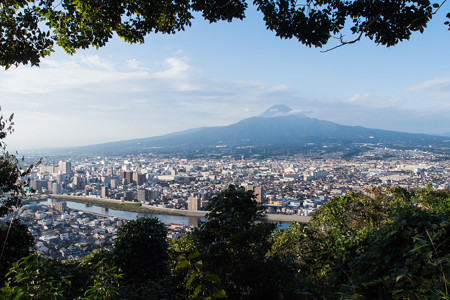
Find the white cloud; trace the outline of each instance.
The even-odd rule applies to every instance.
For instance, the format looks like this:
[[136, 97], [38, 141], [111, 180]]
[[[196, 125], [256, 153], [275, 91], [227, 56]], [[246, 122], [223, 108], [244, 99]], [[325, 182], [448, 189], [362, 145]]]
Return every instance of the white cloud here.
[[449, 107], [450, 91], [450, 77], [441, 77], [430, 80], [425, 81], [419, 84], [410, 87], [408, 91], [410, 92], [413, 98], [417, 99], [417, 102], [421, 102], [420, 105], [423, 109], [431, 110], [437, 109], [441, 109], [444, 107]]
[[114, 64], [110, 61], [106, 59], [102, 58], [101, 58], [97, 55], [90, 55], [88, 56], [81, 56], [80, 58], [80, 62], [91, 68], [102, 69], [104, 69], [110, 71], [114, 71]]
[[[13, 139], [24, 148], [48, 146], [85, 144], [157, 135], [195, 127], [225, 125], [260, 114], [275, 104], [284, 104], [291, 107], [294, 113], [301, 112], [313, 117], [345, 124], [387, 129], [390, 125], [406, 130], [415, 119], [423, 123], [435, 112], [423, 107], [423, 99], [417, 97], [417, 91], [396, 95], [385, 95], [356, 91], [352, 96], [345, 98], [302, 98], [302, 89], [281, 83], [269, 84], [253, 80], [218, 80], [209, 74], [205, 75], [184, 57], [175, 56], [166, 58], [162, 63], [157, 62], [144, 64], [135, 59], [121, 60], [101, 59], [96, 56], [78, 56], [65, 61], [46, 59], [41, 68], [20, 67], [0, 74], [0, 95], [3, 107], [17, 115], [17, 129]], [[436, 107], [440, 114], [450, 111], [449, 104]], [[427, 99], [427, 104], [434, 100]]]
[[[0, 94], [7, 93], [22, 94], [26, 95], [45, 94], [83, 88], [91, 88], [103, 83], [119, 82], [123, 80], [141, 77], [146, 73], [139, 72], [125, 73], [113, 70], [111, 63], [97, 64], [99, 62], [95, 57], [92, 59], [82, 57], [79, 59], [74, 59], [68, 62], [50, 63], [47, 67], [37, 68], [31, 68], [23, 67], [5, 72], [3, 78], [0, 78]], [[97, 65], [97, 69], [92, 67]], [[89, 65], [84, 64], [87, 61]]]
[[133, 102], [137, 104], [142, 104], [150, 102], [148, 101], [150, 100], [144, 99], [140, 98], [142, 99], [138, 99], [130, 100]]
[[353, 96], [346, 100], [346, 102], [352, 103], [357, 102], [361, 102], [365, 101], [369, 98], [370, 94], [371, 93], [367, 93], [363, 94], [354, 94]]
[[373, 94], [366, 92], [368, 93], [357, 93], [348, 98], [341, 100], [337, 97], [324, 100], [326, 102], [335, 102], [341, 105], [347, 106], [348, 105], [355, 108], [371, 110], [370, 109], [397, 107], [409, 106], [407, 107], [413, 108], [412, 101], [408, 101], [405, 94], [401, 97], [394, 95]]
[[450, 92], [450, 78], [444, 77], [442, 78], [437, 78], [423, 82], [410, 88], [411, 91], [431, 90], [438, 91], [447, 90], [445, 91]]
[[149, 69], [145, 67], [143, 67], [141, 62], [136, 59], [128, 59], [130, 60], [126, 60], [126, 65], [127, 63], [128, 68], [135, 70], [139, 70], [148, 71]]
[[293, 109], [288, 113], [293, 115], [298, 114], [306, 114], [311, 113], [311, 111], [307, 109]]
[[[40, 68], [32, 68], [22, 67], [0, 74], [0, 94], [3, 100], [1, 104], [18, 114], [18, 124], [15, 140], [21, 140], [22, 147], [27, 148], [47, 146], [85, 144], [89, 141], [115, 140], [125, 137], [129, 138], [151, 136], [194, 127], [213, 125], [225, 125], [260, 113], [273, 104], [274, 97], [289, 93], [289, 88], [284, 85], [269, 85], [253, 81], [221, 81], [205, 76], [188, 62], [186, 57], [168, 57], [163, 64], [155, 64], [152, 71], [135, 59], [120, 61], [101, 59], [97, 56], [82, 56], [78, 55], [65, 61], [47, 59]], [[91, 138], [96, 134], [100, 134], [102, 138]], [[243, 104], [249, 109], [242, 109]]]
[[165, 78], [182, 77], [186, 76], [187, 75], [187, 71], [190, 70], [190, 67], [186, 62], [179, 58], [176, 57], [166, 58], [165, 63], [166, 69], [163, 71], [155, 73], [155, 77]]
[[114, 106], [110, 105], [106, 106], [107, 105], [100, 105], [90, 104], [86, 106], [90, 111], [97, 112], [107, 112], [118, 111], [122, 111], [126, 109], [126, 107], [125, 105], [121, 106]]
[[270, 88], [270, 91], [274, 92], [287, 91], [289, 90], [289, 87], [283, 84], [279, 84], [277, 85], [276, 85]]

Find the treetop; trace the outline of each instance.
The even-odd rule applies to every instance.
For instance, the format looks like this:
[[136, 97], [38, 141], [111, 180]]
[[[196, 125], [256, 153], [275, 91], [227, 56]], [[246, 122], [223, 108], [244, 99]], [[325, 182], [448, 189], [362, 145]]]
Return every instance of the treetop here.
[[[40, 60], [53, 52], [55, 44], [61, 47], [69, 54], [74, 54], [77, 50], [92, 47], [99, 48], [104, 46], [115, 34], [128, 43], [144, 43], [146, 36], [151, 33], [173, 34], [184, 30], [192, 25], [191, 21], [196, 13], [201, 14], [204, 19], [210, 22], [241, 20], [245, 18], [245, 12], [249, 5], [247, 0], [214, 0], [210, 1], [198, 0], [151, 1], [135, 0], [105, 1], [83, 0], [42, 0], [38, 1], [24, 0], [7, 0], [0, 3], [0, 65], [6, 68], [23, 64], [39, 66]], [[359, 41], [362, 37], [366, 37], [378, 44], [389, 47], [409, 39], [413, 32], [423, 32], [433, 16], [446, 3], [432, 3], [427, 0], [413, 0], [371, 1], [317, 0], [301, 2], [294, 0], [254, 0], [252, 4], [262, 13], [267, 28], [283, 39], [296, 39], [301, 43], [309, 47], [325, 47], [332, 37], [338, 40], [338, 45], [327, 50]], [[344, 33], [350, 33], [353, 38], [347, 39]], [[450, 28], [450, 22], [443, 23]], [[450, 20], [450, 12], [446, 17]]]

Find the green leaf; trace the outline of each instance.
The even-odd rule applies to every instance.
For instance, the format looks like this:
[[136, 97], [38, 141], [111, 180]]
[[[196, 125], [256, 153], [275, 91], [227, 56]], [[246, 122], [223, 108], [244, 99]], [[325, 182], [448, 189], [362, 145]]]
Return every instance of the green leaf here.
[[197, 296], [203, 289], [203, 284], [202, 286], [201, 284], [197, 286], [194, 291], [192, 297], [193, 295], [193, 298], [197, 297]]
[[205, 276], [206, 280], [207, 280], [213, 283], [217, 283], [220, 282], [220, 279], [218, 275], [214, 274], [206, 274]]
[[396, 277], [396, 282], [397, 282], [402, 279], [405, 275], [406, 274], [401, 274]]
[[188, 289], [190, 288], [193, 281], [196, 277], [196, 274], [192, 274], [186, 283], [186, 288]]
[[212, 295], [213, 297], [218, 298], [225, 298], [227, 297], [226, 293], [224, 289], [220, 289], [214, 288]]
[[399, 289], [395, 290], [391, 293], [394, 295], [400, 294], [404, 293], [404, 290], [402, 289]]
[[176, 265], [175, 270], [177, 270], [187, 267], [189, 265], [189, 261], [185, 260]]
[[196, 258], [201, 255], [200, 254], [199, 252], [198, 252], [194, 252], [196, 253], [192, 253], [188, 256], [188, 260], [191, 260]]

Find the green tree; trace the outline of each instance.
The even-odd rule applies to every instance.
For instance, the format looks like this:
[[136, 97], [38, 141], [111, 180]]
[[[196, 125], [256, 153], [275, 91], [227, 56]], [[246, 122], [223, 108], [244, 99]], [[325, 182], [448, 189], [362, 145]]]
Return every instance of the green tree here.
[[387, 222], [373, 231], [355, 247], [346, 248], [346, 255], [341, 256], [342, 260], [339, 264], [340, 271], [336, 269], [334, 287], [342, 286], [348, 295], [356, 293], [367, 297], [403, 299], [409, 298], [444, 299], [449, 299], [450, 256], [448, 250], [450, 246], [450, 225], [449, 221], [450, 205], [450, 190], [433, 190], [430, 186], [409, 191], [403, 188], [397, 187], [386, 189], [376, 197], [385, 199], [385, 206], [389, 212], [386, 216]]
[[62, 270], [62, 264], [58, 261], [49, 259], [43, 256], [32, 254], [15, 262], [7, 275], [7, 280], [5, 286], [0, 290], [0, 294], [6, 299], [63, 299], [68, 297], [71, 284], [68, 275], [64, 275], [64, 270]]
[[[256, 202], [254, 192], [231, 186], [214, 197], [206, 208], [209, 212], [206, 216], [206, 221], [200, 225], [197, 229], [183, 238], [185, 243], [180, 243], [176, 246], [181, 253], [176, 270], [185, 272], [180, 277], [185, 279], [184, 283], [187, 288], [192, 287], [194, 293], [186, 293], [192, 296], [212, 296], [216, 292], [223, 290], [229, 299], [279, 299], [290, 296], [294, 297], [294, 292], [289, 291], [291, 275], [286, 265], [278, 258], [268, 255], [272, 242], [272, 233], [277, 225], [267, 222], [262, 219], [264, 207]], [[207, 291], [207, 295], [200, 293], [203, 287]]]
[[334, 294], [329, 291], [328, 287], [329, 279], [329, 275], [333, 268], [336, 255], [332, 236], [319, 228], [306, 223], [292, 223], [289, 227], [283, 230], [276, 230], [274, 234], [274, 241], [271, 249], [268, 255], [276, 257], [285, 263], [290, 268], [290, 272], [295, 275], [296, 280], [293, 284], [297, 286], [297, 289], [300, 295], [313, 298], [333, 298]]
[[4, 139], [13, 132], [13, 115], [7, 118], [0, 114], [0, 210], [0, 218], [4, 217], [5, 222], [0, 221], [0, 286], [3, 285], [5, 275], [13, 262], [29, 254], [34, 243], [34, 239], [26, 226], [20, 223], [20, 221], [14, 217], [14, 211], [18, 209], [21, 205], [21, 199], [24, 193], [23, 189], [28, 184], [21, 179], [30, 173], [33, 166], [32, 165], [23, 170], [20, 166], [21, 161], [14, 154], [10, 154], [6, 149], [6, 145]]
[[115, 260], [121, 271], [125, 273], [127, 277], [137, 281], [152, 279], [156, 279], [168, 275], [168, 265], [167, 267], [168, 253], [167, 230], [163, 224], [156, 218], [139, 218], [129, 222], [120, 228], [117, 237], [113, 252]]
[[[195, 13], [200, 13], [205, 20], [212, 22], [223, 20], [243, 19], [249, 2], [244, 0], [214, 0], [210, 1], [198, 0], [176, 0], [172, 1], [154, 0], [104, 1], [82, 0], [5, 0], [0, 3], [0, 65], [8, 68], [13, 65], [26, 64], [39, 65], [40, 59], [51, 54], [55, 43], [71, 54], [80, 49], [104, 46], [114, 34], [131, 43], [143, 43], [146, 35], [153, 32], [172, 34], [190, 26]], [[333, 35], [341, 39], [341, 45], [358, 41], [363, 35], [378, 44], [392, 46], [405, 39], [409, 39], [412, 33], [417, 31], [422, 32], [435, 13], [445, 2], [432, 4], [429, 0], [420, 0], [406, 1], [400, 0], [367, 2], [363, 0], [347, 1], [341, 0], [309, 1], [301, 2], [294, 0], [254, 0], [253, 3], [264, 16], [267, 28], [275, 32], [281, 38], [295, 38], [307, 46], [323, 47]], [[352, 32], [355, 38], [349, 41], [343, 40], [343, 30]]]
[[168, 263], [169, 258], [168, 253], [167, 230], [164, 225], [157, 218], [139, 218], [129, 222], [120, 228], [117, 237], [113, 252], [113, 258], [119, 272], [124, 273], [124, 280], [121, 288], [120, 293], [132, 299], [162, 299], [169, 298], [170, 293], [170, 286], [169, 281], [170, 273]]
[[173, 298], [176, 299], [208, 299], [225, 298], [228, 296], [222, 286], [222, 281], [217, 274], [205, 271], [203, 262], [198, 251], [194, 252], [181, 251], [180, 247], [182, 247], [188, 243], [184, 237], [190, 236], [186, 235], [178, 240], [177, 240], [172, 243], [174, 249], [172, 252], [172, 257], [174, 258], [172, 272], [173, 279], [175, 283], [175, 292]]
[[112, 252], [107, 250], [97, 250], [85, 256], [73, 260], [61, 261], [50, 261], [59, 271], [59, 278], [67, 277], [70, 282], [70, 287], [69, 294], [65, 295], [65, 298], [75, 298], [79, 297], [83, 299], [115, 299], [119, 298], [120, 288], [120, 284], [123, 283], [123, 274], [119, 272], [117, 267], [114, 263], [113, 259]]
[[359, 248], [348, 248], [349, 253], [340, 265], [341, 270], [340, 275], [336, 276], [334, 286], [347, 296], [352, 297], [355, 293], [365, 298], [380, 299], [449, 299], [450, 285], [450, 252], [450, 222], [448, 214], [441, 214], [431, 213], [425, 210], [413, 207], [399, 210], [395, 215], [395, 222], [391, 223], [369, 235]]
[[270, 254], [278, 257], [289, 264], [292, 269], [296, 271], [297, 284], [305, 295], [314, 298], [324, 298], [413, 299], [448, 299], [450, 266], [450, 257], [448, 253], [450, 238], [449, 216], [450, 190], [435, 191], [431, 187], [408, 190], [398, 187], [392, 188], [372, 188], [363, 193], [350, 193], [342, 197], [334, 198], [314, 213], [312, 221], [307, 224], [292, 224], [289, 228], [275, 232], [273, 245]]
[[2, 115], [0, 115], [0, 217], [4, 216], [21, 206], [21, 199], [24, 193], [23, 190], [26, 185], [27, 187], [27, 182], [22, 181], [22, 178], [28, 175], [33, 167], [33, 164], [24, 170], [20, 167], [23, 159], [18, 159], [16, 155], [9, 153], [4, 139], [13, 132], [13, 119], [14, 115], [13, 114], [6, 118]]
[[6, 274], [13, 263], [21, 258], [29, 255], [34, 244], [34, 239], [26, 226], [17, 219], [11, 221], [4, 224], [0, 224], [0, 287], [3, 286]]
[[357, 245], [362, 240], [366, 238], [369, 233], [392, 221], [389, 217], [392, 215], [392, 203], [393, 199], [387, 196], [385, 192], [379, 188], [375, 188], [369, 191], [370, 196], [362, 193], [349, 193], [341, 197], [334, 198], [315, 212], [310, 223], [319, 228], [327, 228], [327, 232], [332, 236], [337, 247], [344, 249], [348, 247]]
[[15, 262], [7, 275], [7, 280], [5, 285], [0, 291], [0, 299], [113, 299], [123, 298], [119, 296], [119, 285], [123, 283], [122, 274], [117, 272], [117, 267], [112, 264], [112, 257], [110, 252], [106, 251], [96, 251], [84, 257], [67, 261], [62, 261], [50, 258], [34, 253]]
[[[449, 215], [450, 190], [436, 191], [429, 187], [409, 191], [399, 187], [392, 188], [375, 188], [368, 190], [366, 194], [354, 193], [335, 199], [326, 204], [314, 214], [311, 225], [321, 228], [324, 234], [331, 238], [330, 248], [335, 258], [327, 275], [329, 282], [327, 289], [331, 292], [341, 291], [343, 298], [350, 298], [357, 295], [376, 299], [407, 298], [435, 298], [448, 297], [448, 280], [450, 272], [450, 257], [447, 250], [450, 239]], [[323, 263], [330, 262], [324, 259]], [[306, 250], [301, 246], [301, 251]]]

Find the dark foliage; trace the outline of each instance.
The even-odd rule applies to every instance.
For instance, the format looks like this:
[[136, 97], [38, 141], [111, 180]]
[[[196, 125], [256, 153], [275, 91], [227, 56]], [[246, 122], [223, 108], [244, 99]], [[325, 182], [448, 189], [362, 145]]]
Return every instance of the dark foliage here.
[[167, 265], [168, 255], [167, 231], [163, 224], [156, 218], [139, 218], [129, 222], [119, 230], [113, 253], [115, 261], [120, 271], [125, 273], [127, 278], [137, 283], [160, 279], [168, 276], [169, 270]]
[[[350, 296], [355, 292], [365, 298], [380, 299], [398, 298], [421, 299], [441, 299], [449, 294], [448, 288], [450, 269], [450, 221], [448, 215], [430, 213], [414, 208], [400, 211], [394, 216], [395, 222], [384, 227], [370, 235], [358, 248], [350, 248], [345, 260], [340, 265], [341, 270], [336, 270], [338, 280], [334, 284], [341, 287], [342, 292]], [[342, 272], [349, 274], [349, 278], [343, 278]]]
[[4, 224], [0, 224], [0, 287], [3, 286], [5, 277], [10, 267], [12, 267], [13, 263], [21, 258], [29, 255], [34, 244], [34, 239], [26, 226], [21, 223], [17, 218], [12, 221]]
[[28, 175], [33, 167], [32, 165], [24, 170], [20, 167], [20, 160], [14, 155], [7, 152], [4, 140], [7, 136], [13, 132], [13, 115], [7, 118], [0, 114], [0, 210], [0, 217], [5, 217], [6, 222], [0, 222], [0, 287], [3, 285], [5, 276], [9, 269], [15, 261], [29, 254], [34, 243], [34, 239], [26, 226], [13, 216], [13, 212], [21, 206], [21, 198], [24, 193], [23, 189], [28, 184], [22, 181], [22, 177]]
[[33, 254], [23, 258], [14, 263], [8, 274], [6, 284], [0, 291], [1, 295], [6, 299], [98, 299], [119, 299], [119, 285], [122, 275], [117, 272], [117, 268], [111, 265], [111, 255], [107, 252], [99, 251], [91, 254], [83, 258], [65, 262], [47, 258], [44, 256]]
[[[41, 58], [51, 54], [55, 43], [71, 54], [80, 49], [91, 47], [101, 48], [116, 34], [129, 43], [143, 43], [146, 35], [157, 32], [171, 34], [180, 31], [191, 25], [194, 12], [200, 12], [204, 19], [213, 22], [224, 20], [230, 22], [235, 19], [245, 19], [245, 11], [249, 4], [243, 0], [216, 0], [212, 1], [198, 0], [151, 1], [137, 0], [130, 1], [54, 0], [31, 1], [25, 0], [7, 0], [0, 3], [0, 65], [8, 68], [13, 65], [26, 64], [39, 65]], [[263, 13], [267, 28], [273, 31], [281, 38], [295, 38], [307, 46], [323, 47], [333, 35], [342, 38], [344, 30], [351, 32], [356, 39], [349, 41], [340, 40], [343, 44], [356, 42], [364, 35], [378, 44], [392, 46], [410, 37], [413, 32], [423, 32], [433, 15], [442, 4], [433, 4], [427, 0], [404, 1], [400, 0], [367, 2], [362, 0], [350, 1], [337, 0], [306, 1], [302, 3], [294, 0], [254, 0], [253, 4]]]
[[[366, 195], [360, 194], [352, 194], [332, 200], [315, 213], [312, 224], [324, 228], [323, 232], [331, 238], [330, 248], [334, 258], [332, 263], [325, 275], [328, 280], [327, 290], [346, 298], [360, 297], [374, 299], [435, 299], [448, 298], [449, 289], [450, 257], [448, 250], [450, 246], [450, 227], [449, 218], [450, 190], [435, 191], [430, 187], [409, 191], [403, 188], [396, 187], [387, 189], [377, 188], [369, 190]], [[308, 243], [315, 241], [310, 237]], [[330, 262], [325, 259], [323, 265]], [[306, 249], [302, 247], [300, 253]]]
[[256, 202], [254, 192], [231, 186], [213, 198], [207, 208], [208, 212], [206, 222], [202, 223], [199, 228], [184, 238], [184, 241], [175, 246], [181, 254], [178, 258], [179, 265], [174, 269], [183, 271], [180, 277], [189, 281], [183, 281], [185, 285], [192, 286], [193, 291], [186, 293], [192, 297], [225, 295], [230, 299], [281, 299], [295, 296], [294, 291], [290, 291], [289, 283], [293, 277], [286, 265], [276, 257], [267, 256], [272, 243], [272, 233], [276, 226], [261, 220], [262, 213], [264, 208]]
[[293, 283], [296, 287], [298, 294], [308, 298], [333, 298], [335, 295], [328, 287], [329, 280], [328, 275], [333, 268], [336, 257], [333, 238], [326, 232], [310, 224], [296, 223], [292, 223], [286, 230], [277, 230], [274, 234], [274, 242], [269, 253], [270, 256], [276, 257], [291, 269], [290, 273], [295, 275], [295, 282]]
[[163, 225], [155, 219], [137, 219], [122, 228], [114, 252], [96, 252], [84, 258], [65, 262], [56, 261], [40, 256], [32, 255], [13, 263], [1, 292], [6, 298], [28, 299], [46, 299], [50, 296], [55, 299], [185, 299], [189, 298], [267, 299], [361, 298], [380, 299], [435, 299], [448, 298], [450, 264], [449, 207], [450, 191], [435, 191], [429, 187], [410, 191], [400, 188], [370, 190], [365, 194], [351, 194], [333, 200], [318, 211], [310, 224], [293, 224], [286, 230], [274, 230], [274, 226], [261, 220], [262, 207], [255, 201], [253, 193], [231, 186], [211, 200], [207, 220], [196, 230], [171, 243], [171, 275], [167, 265], [169, 248], [165, 239], [166, 231]]
[[28, 184], [21, 181], [22, 177], [28, 175], [33, 167], [33, 164], [24, 170], [20, 166], [21, 159], [20, 161], [14, 154], [10, 154], [6, 149], [6, 145], [4, 139], [13, 132], [13, 114], [7, 118], [0, 114], [0, 152], [1, 150], [0, 159], [0, 217], [4, 216], [21, 206], [21, 197], [23, 194], [23, 188]]

